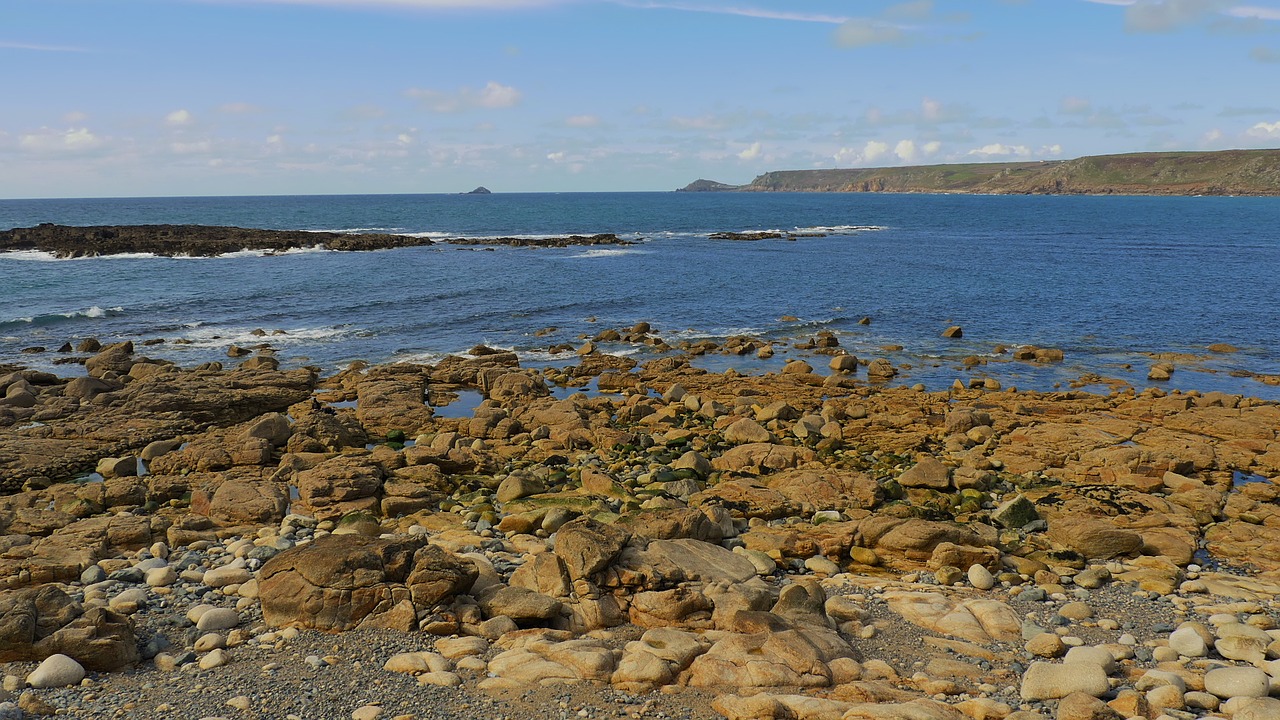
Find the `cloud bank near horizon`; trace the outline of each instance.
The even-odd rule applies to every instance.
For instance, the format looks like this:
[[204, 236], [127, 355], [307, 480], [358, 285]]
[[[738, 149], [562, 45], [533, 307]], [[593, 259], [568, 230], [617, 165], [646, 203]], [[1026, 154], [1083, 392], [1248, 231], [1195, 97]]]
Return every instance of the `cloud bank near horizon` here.
[[[739, 182], [766, 170], [1041, 159], [1132, 151], [1274, 146], [1280, 143], [1280, 108], [1259, 101], [1280, 61], [1276, 3], [1227, 3], [1210, 0], [1078, 0], [1050, 3], [867, 0], [854, 15], [832, 14], [830, 3], [802, 0], [195, 0], [110, 12], [91, 0], [64, 0], [74, 12], [55, 12], [40, 0], [12, 0], [40, 22], [8, 29], [0, 55], [41, 54], [9, 79], [14, 100], [0, 123], [0, 196], [452, 191], [475, 184], [505, 190], [670, 189], [699, 176]], [[234, 50], [221, 39], [235, 29]]]

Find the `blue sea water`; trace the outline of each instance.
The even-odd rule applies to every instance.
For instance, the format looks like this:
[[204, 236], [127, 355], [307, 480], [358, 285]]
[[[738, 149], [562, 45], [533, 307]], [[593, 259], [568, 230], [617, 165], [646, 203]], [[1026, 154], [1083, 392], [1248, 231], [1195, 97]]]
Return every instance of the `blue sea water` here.
[[[1152, 354], [1181, 354], [1170, 388], [1220, 390], [1280, 400], [1280, 389], [1240, 375], [1280, 371], [1280, 199], [822, 194], [585, 193], [47, 200], [0, 200], [0, 229], [49, 222], [78, 225], [168, 223], [477, 237], [612, 232], [637, 241], [632, 247], [480, 248], [437, 245], [366, 253], [303, 252], [265, 257], [253, 252], [212, 259], [129, 257], [57, 260], [35, 253], [0, 254], [0, 361], [50, 369], [56, 353], [23, 354], [23, 347], [55, 347], [78, 338], [167, 340], [142, 352], [188, 364], [224, 358], [227, 345], [261, 343], [251, 330], [286, 331], [269, 339], [286, 363], [336, 369], [351, 361], [428, 361], [481, 344], [517, 349], [530, 364], [571, 363], [545, 352], [550, 345], [647, 320], [668, 341], [746, 334], [793, 343], [830, 329], [851, 352], [909, 366], [897, 382], [941, 389], [956, 379], [990, 375], [1022, 388], [1052, 389], [1090, 372], [1145, 387]], [[1067, 362], [1050, 366], [1008, 361], [992, 349], [1026, 344], [1063, 349]], [[822, 232], [826, 236], [752, 242], [711, 240], [711, 232], [768, 229]], [[768, 362], [722, 355], [704, 358], [704, 367], [775, 371], [794, 349]], [[603, 349], [645, 358], [646, 349], [617, 344]], [[1235, 345], [1240, 352], [1214, 355], [1204, 348], [1214, 342]], [[965, 329], [961, 340], [941, 339], [941, 330], [956, 323]], [[989, 363], [966, 369], [960, 360], [975, 354]]]

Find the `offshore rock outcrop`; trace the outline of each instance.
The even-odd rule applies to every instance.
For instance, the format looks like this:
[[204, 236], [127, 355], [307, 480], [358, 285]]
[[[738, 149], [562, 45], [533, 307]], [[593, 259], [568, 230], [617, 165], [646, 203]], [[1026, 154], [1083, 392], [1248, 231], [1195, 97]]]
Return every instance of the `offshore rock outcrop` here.
[[71, 258], [131, 254], [149, 254], [165, 257], [213, 257], [248, 250], [272, 254], [304, 249], [319, 248], [334, 251], [357, 252], [432, 245], [438, 242], [459, 245], [538, 247], [563, 247], [579, 245], [623, 245], [631, 243], [612, 234], [578, 235], [554, 237], [536, 237], [450, 238], [435, 240], [413, 235], [346, 233], [256, 229], [218, 226], [183, 225], [73, 226], [45, 223], [32, 227], [0, 231], [0, 252], [27, 251], [48, 252], [59, 258]]

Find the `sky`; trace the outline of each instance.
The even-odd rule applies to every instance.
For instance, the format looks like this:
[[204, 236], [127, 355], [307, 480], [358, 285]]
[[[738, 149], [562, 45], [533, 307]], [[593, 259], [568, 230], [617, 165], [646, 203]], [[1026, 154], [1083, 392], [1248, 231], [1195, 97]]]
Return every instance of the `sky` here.
[[1280, 0], [508, 0], [5, 0], [0, 5], [0, 198], [463, 192], [482, 184], [495, 192], [672, 190], [699, 178], [742, 184], [770, 170], [1068, 158], [1119, 152], [1280, 147]]

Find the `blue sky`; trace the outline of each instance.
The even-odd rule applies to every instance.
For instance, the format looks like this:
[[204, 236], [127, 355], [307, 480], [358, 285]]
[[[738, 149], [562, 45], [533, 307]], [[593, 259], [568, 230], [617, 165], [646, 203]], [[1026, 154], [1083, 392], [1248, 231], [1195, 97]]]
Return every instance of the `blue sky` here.
[[484, 185], [495, 191], [670, 190], [702, 177], [740, 184], [767, 170], [1057, 158], [1128, 151], [1280, 147], [1280, 0], [915, 0], [321, 0], [4, 0], [0, 7], [0, 197], [456, 192]]

